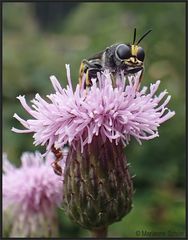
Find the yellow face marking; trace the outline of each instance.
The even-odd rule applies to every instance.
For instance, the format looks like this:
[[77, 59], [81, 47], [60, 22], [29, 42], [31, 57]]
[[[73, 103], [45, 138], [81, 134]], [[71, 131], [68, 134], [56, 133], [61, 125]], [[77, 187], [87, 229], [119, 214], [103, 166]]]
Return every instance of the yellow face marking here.
[[131, 52], [132, 56], [137, 56], [138, 48], [138, 46], [136, 45], [131, 45]]

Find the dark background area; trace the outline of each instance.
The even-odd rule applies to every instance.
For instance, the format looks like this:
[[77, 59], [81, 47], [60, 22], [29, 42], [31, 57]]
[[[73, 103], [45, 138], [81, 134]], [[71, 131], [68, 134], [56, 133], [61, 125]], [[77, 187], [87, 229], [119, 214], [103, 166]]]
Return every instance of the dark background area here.
[[[179, 3], [65, 3], [61, 2], [41, 3], [3, 3], [3, 151], [7, 153], [9, 158], [16, 165], [20, 165], [20, 156], [23, 151], [32, 151], [39, 150], [44, 153], [44, 148], [34, 147], [32, 135], [26, 134], [17, 134], [10, 131], [12, 127], [21, 127], [13, 117], [15, 112], [24, 118], [28, 117], [16, 97], [21, 94], [26, 96], [27, 101], [31, 100], [37, 92], [44, 96], [52, 92], [49, 76], [53, 74], [59, 79], [62, 85], [66, 87], [66, 80], [65, 63], [70, 64], [72, 79], [75, 86], [78, 81], [78, 71], [81, 60], [90, 56], [110, 45], [117, 42], [132, 42], [134, 28], [137, 27], [137, 39], [151, 27], [154, 31], [140, 43], [146, 52], [144, 80], [141, 85], [148, 85], [159, 79], [161, 80], [160, 90], [167, 89], [172, 98], [169, 104], [170, 109], [175, 110], [176, 114], [172, 119], [162, 125], [159, 130], [160, 137], [150, 141], [144, 141], [141, 147], [137, 142], [133, 141], [125, 148], [125, 153], [132, 166], [131, 171], [135, 174], [134, 185], [136, 192], [133, 199], [134, 207], [128, 216], [121, 221], [110, 226], [109, 231], [109, 236], [124, 237], [136, 237], [136, 230], [142, 230], [160, 232], [164, 231], [167, 235], [174, 231], [177, 236], [183, 236], [185, 231], [185, 102], [185, 3]], [[83, 237], [89, 235], [88, 231], [81, 228], [70, 221], [61, 210], [58, 209], [60, 236], [65, 237]]]

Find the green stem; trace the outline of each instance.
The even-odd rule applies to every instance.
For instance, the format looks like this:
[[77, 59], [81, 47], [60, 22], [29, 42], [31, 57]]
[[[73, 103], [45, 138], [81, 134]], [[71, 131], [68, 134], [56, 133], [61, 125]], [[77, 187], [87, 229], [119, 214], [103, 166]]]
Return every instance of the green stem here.
[[103, 228], [99, 228], [91, 231], [92, 233], [92, 237], [99, 238], [103, 237], [104, 238], [108, 237], [107, 236], [107, 229], [108, 231], [107, 227], [101, 227]]

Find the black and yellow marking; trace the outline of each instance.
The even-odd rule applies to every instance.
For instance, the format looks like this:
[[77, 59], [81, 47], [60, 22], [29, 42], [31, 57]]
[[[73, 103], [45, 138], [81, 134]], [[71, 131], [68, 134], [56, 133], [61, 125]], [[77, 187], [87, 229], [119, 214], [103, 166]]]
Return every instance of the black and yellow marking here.
[[136, 74], [137, 72], [141, 71], [141, 73], [137, 89], [139, 89], [140, 83], [143, 77], [144, 65], [144, 61], [145, 55], [144, 50], [139, 44], [142, 40], [144, 38], [152, 31], [150, 29], [140, 37], [138, 41], [136, 41], [136, 29], [134, 29], [134, 35], [132, 44], [116, 43], [99, 52], [92, 57], [85, 59], [81, 62], [79, 73], [79, 84], [82, 85], [83, 78], [85, 73], [85, 79], [84, 88], [90, 88], [92, 84], [92, 80], [93, 78], [97, 79], [97, 74], [105, 70], [109, 70], [112, 78], [113, 86], [115, 85], [115, 78], [117, 74], [124, 70], [124, 76]]

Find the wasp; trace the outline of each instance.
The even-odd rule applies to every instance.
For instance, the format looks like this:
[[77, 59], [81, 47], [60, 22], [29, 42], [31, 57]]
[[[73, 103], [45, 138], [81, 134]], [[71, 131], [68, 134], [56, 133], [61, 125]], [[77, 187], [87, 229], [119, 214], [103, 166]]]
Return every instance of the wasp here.
[[104, 50], [87, 59], [82, 60], [80, 67], [79, 74], [79, 82], [81, 86], [83, 75], [86, 74], [85, 87], [89, 87], [92, 85], [91, 78], [97, 78], [97, 73], [108, 69], [112, 75], [112, 79], [119, 73], [123, 70], [125, 76], [127, 75], [134, 74], [141, 71], [138, 87], [138, 89], [143, 75], [144, 68], [144, 64], [145, 53], [143, 48], [139, 44], [143, 38], [144, 38], [152, 31], [151, 29], [144, 33], [136, 43], [136, 28], [134, 29], [133, 44], [128, 44], [120, 43], [114, 44], [108, 47]]

